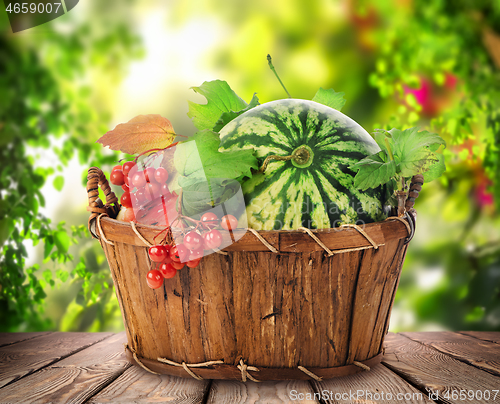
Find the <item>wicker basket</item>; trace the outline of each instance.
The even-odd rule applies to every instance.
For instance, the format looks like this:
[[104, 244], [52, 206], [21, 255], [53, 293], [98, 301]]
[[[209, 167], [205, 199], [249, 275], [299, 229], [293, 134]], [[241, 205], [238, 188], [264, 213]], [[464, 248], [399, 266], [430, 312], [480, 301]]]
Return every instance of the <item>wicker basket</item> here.
[[[162, 228], [113, 220], [119, 206], [101, 170], [93, 167], [89, 171], [87, 187], [91, 214], [89, 226], [102, 245], [110, 267], [128, 338], [127, 354], [130, 360], [152, 372], [205, 379], [269, 380], [330, 378], [366, 371], [380, 362], [383, 339], [388, 329], [390, 314], [410, 234], [414, 228], [414, 219], [407, 220], [396, 217], [363, 226], [320, 230], [274, 231], [249, 231], [237, 242], [224, 249], [222, 253], [205, 256], [197, 268], [180, 270], [173, 279], [165, 280], [163, 288], [152, 290], [146, 284], [146, 274], [150, 268], [148, 245]], [[107, 196], [105, 206], [98, 198], [98, 184]]]

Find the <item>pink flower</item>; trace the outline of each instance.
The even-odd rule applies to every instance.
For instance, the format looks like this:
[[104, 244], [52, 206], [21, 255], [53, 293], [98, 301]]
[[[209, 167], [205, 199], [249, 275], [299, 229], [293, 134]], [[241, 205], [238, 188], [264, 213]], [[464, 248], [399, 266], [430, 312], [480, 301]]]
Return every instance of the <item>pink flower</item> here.
[[494, 204], [493, 194], [487, 191], [487, 187], [490, 185], [488, 181], [483, 181], [475, 188], [474, 195], [476, 202], [481, 208], [492, 205]]

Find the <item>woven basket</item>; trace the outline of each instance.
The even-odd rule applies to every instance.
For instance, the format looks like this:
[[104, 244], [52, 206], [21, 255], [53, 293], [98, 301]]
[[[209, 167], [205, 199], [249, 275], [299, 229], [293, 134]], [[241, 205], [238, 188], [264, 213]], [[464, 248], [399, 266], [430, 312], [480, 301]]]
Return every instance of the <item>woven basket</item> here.
[[[89, 171], [87, 191], [89, 195], [89, 228], [99, 240], [109, 263], [128, 338], [127, 353], [129, 359], [151, 372], [193, 378], [250, 380], [323, 379], [366, 371], [380, 362], [383, 339], [388, 329], [390, 315], [410, 234], [414, 228], [414, 215], [407, 215], [407, 219], [392, 217], [383, 222], [372, 223], [364, 226], [316, 230], [246, 232], [239, 241], [217, 253], [204, 257], [197, 268], [180, 270], [174, 278], [165, 281], [163, 288], [152, 290], [146, 285], [146, 274], [151, 267], [147, 249], [162, 228], [113, 220], [120, 207], [101, 170], [93, 167]], [[98, 198], [98, 185], [104, 190], [107, 198], [105, 206]]]

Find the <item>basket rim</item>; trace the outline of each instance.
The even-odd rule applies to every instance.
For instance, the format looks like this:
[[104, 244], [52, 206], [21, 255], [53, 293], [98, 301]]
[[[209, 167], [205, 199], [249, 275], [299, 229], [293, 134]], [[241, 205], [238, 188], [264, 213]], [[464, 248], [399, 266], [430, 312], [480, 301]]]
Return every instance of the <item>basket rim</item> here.
[[[314, 229], [310, 231], [330, 250], [361, 249], [374, 247], [374, 243], [378, 246], [383, 246], [387, 241], [405, 239], [409, 236], [407, 226], [399, 219], [389, 217], [384, 221], [370, 223], [363, 226], [364, 233], [368, 235], [371, 241], [357, 229], [352, 227], [344, 228]], [[243, 229], [237, 229], [233, 231], [239, 240], [222, 250], [227, 252], [240, 251], [271, 251], [254, 233], [256, 233], [280, 253], [292, 253], [324, 251], [323, 247], [309, 235], [302, 230], [272, 230], [250, 231]], [[155, 244], [154, 237], [164, 229], [164, 227], [141, 224], [136, 224], [132, 226], [130, 222], [124, 222], [104, 216], [100, 220], [101, 228], [106, 240], [138, 246], [146, 247], [148, 245], [136, 234], [138, 233], [151, 244]], [[97, 227], [95, 232], [100, 235]]]

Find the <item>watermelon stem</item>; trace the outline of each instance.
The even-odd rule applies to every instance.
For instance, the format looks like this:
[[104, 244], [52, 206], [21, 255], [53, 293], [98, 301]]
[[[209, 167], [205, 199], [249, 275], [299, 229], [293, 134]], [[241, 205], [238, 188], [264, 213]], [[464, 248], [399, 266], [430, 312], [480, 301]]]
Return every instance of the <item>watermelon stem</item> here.
[[272, 63], [272, 59], [269, 53], [267, 56], [268, 64], [270, 68], [273, 72], [277, 78], [279, 82], [287, 94], [288, 96], [288, 98], [292, 98], [292, 97], [284, 85], [276, 71]]
[[286, 161], [290, 160], [295, 156], [293, 155], [287, 156], [283, 156], [269, 155], [264, 161], [258, 172], [264, 173], [267, 168], [268, 165], [271, 160]]
[[291, 156], [281, 156], [271, 155], [266, 158], [258, 172], [264, 173], [270, 161], [274, 160], [283, 161], [287, 161], [292, 160], [295, 166], [300, 167], [308, 167], [311, 163], [313, 154], [311, 149], [307, 146], [303, 145], [294, 150]]

